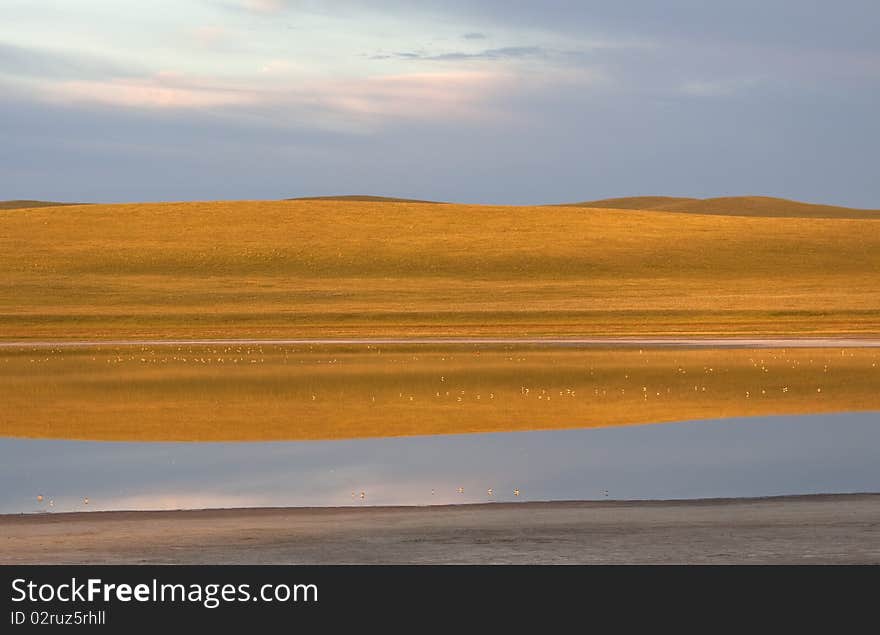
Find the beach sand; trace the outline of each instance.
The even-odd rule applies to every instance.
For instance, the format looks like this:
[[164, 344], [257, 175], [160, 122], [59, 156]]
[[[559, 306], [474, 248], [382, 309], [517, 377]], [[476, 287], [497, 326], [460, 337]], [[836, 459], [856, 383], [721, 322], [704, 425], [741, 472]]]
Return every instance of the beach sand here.
[[634, 501], [510, 503], [425, 507], [311, 508], [242, 509], [156, 512], [103, 512], [0, 516], [0, 564], [165, 564], [214, 564], [461, 563], [482, 564], [705, 563], [709, 564], [822, 563], [880, 564], [880, 494], [854, 494], [684, 501]]

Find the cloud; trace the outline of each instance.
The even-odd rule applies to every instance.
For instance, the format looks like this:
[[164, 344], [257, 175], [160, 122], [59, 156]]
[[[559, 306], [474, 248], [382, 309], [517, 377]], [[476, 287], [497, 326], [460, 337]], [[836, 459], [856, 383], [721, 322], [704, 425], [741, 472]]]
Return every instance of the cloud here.
[[445, 16], [450, 19], [467, 17], [467, 27], [477, 31], [489, 25], [494, 29], [548, 32], [577, 38], [587, 34], [605, 33], [629, 37], [708, 43], [745, 42], [755, 44], [804, 48], [876, 49], [878, 6], [876, 0], [843, 0], [833, 3], [822, 0], [742, 0], [735, 2], [702, 2], [698, 0], [671, 0], [667, 2], [652, 0], [629, 0], [625, 2], [609, 2], [605, 0], [545, 0], [539, 3], [532, 0], [424, 0], [417, 3], [405, 0], [337, 0], [341, 4], [370, 11], [403, 12]]
[[492, 60], [543, 56], [547, 54], [546, 50], [540, 47], [534, 46], [522, 46], [518, 47], [509, 47], [490, 49], [475, 53], [457, 52], [436, 55], [431, 57], [424, 57], [421, 59], [442, 60], [469, 60], [473, 59]]
[[193, 37], [198, 44], [204, 47], [212, 47], [225, 39], [228, 35], [227, 29], [220, 26], [207, 25], [198, 27], [193, 30]]
[[466, 40], [479, 40], [486, 39], [487, 36], [485, 34], [478, 32], [469, 32], [462, 35], [462, 38]]
[[509, 76], [495, 73], [479, 72], [448, 72], [389, 75], [344, 82], [316, 82], [312, 86], [320, 96], [319, 100], [340, 111], [361, 115], [388, 117], [425, 118], [474, 118], [490, 115], [484, 106], [488, 98], [512, 80]]
[[137, 72], [102, 58], [74, 51], [45, 49], [36, 47], [14, 45], [0, 42], [0, 75], [4, 75], [29, 79], [33, 78], [80, 77], [99, 77], [133, 75]]
[[115, 106], [140, 108], [183, 109], [247, 104], [256, 101], [256, 96], [248, 91], [197, 80], [188, 80], [177, 74], [165, 72], [143, 79], [79, 80], [62, 81], [45, 87], [44, 94], [50, 99], [75, 102], [90, 102]]
[[245, 9], [252, 12], [264, 14], [270, 14], [280, 12], [286, 8], [286, 2], [283, 0], [243, 0], [242, 6]]
[[463, 52], [459, 51], [436, 54], [430, 54], [419, 52], [398, 52], [374, 55], [370, 59], [380, 60], [387, 59], [414, 60], [441, 61], [490, 60], [505, 60], [532, 57], [541, 57], [546, 56], [551, 52], [539, 46], [519, 46], [488, 49], [477, 52]]
[[266, 61], [259, 65], [258, 72], [265, 75], [279, 75], [290, 74], [296, 71], [307, 72], [308, 68], [301, 64], [295, 63], [287, 59], [272, 59]]
[[166, 71], [142, 78], [76, 79], [47, 82], [38, 87], [37, 94], [48, 103], [106, 106], [128, 109], [177, 111], [211, 109], [215, 114], [242, 121], [257, 119], [279, 128], [293, 127], [341, 131], [351, 133], [373, 132], [386, 125], [407, 121], [502, 121], [507, 115], [497, 105], [496, 96], [516, 89], [517, 83], [513, 74], [498, 72], [459, 71], [376, 75], [363, 77], [333, 78], [301, 74], [296, 67], [278, 61], [267, 63], [256, 78], [221, 79], [209, 77], [197, 77]]

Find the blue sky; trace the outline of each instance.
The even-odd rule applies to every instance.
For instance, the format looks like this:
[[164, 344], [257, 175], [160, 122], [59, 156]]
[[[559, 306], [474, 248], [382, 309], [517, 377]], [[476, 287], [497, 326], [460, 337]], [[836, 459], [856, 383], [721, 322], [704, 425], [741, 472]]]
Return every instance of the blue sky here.
[[103, 201], [275, 198], [340, 193], [371, 193], [467, 202], [527, 204], [646, 194], [701, 196], [763, 194], [864, 207], [880, 207], [876, 154], [880, 137], [880, 5], [874, 0], [740, 0], [736, 2], [695, 0], [529, 1], [190, 0], [122, 1], [3, 0], [0, 27], [0, 197]]

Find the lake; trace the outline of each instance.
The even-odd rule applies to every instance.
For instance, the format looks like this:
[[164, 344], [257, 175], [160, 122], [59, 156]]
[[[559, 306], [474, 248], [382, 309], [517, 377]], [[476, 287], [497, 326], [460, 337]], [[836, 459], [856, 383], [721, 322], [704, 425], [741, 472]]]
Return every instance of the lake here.
[[109, 442], [2, 438], [0, 444], [0, 513], [138, 509], [181, 509], [266, 506], [423, 505], [476, 502], [587, 499], [666, 499], [880, 491], [880, 412], [752, 417], [587, 429], [461, 434], [320, 441], [231, 442]]

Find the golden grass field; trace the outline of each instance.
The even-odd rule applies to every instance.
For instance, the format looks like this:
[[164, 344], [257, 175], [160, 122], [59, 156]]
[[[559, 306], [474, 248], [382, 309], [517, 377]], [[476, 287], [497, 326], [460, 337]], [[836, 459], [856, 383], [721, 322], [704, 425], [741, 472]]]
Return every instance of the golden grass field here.
[[61, 349], [0, 349], [0, 436], [141, 441], [186, 441], [319, 439], [594, 427], [759, 415], [880, 410], [880, 349], [595, 349], [483, 346], [174, 346], [165, 345]]
[[0, 211], [0, 340], [147, 338], [398, 336], [843, 335], [880, 335], [880, 219], [721, 215], [570, 207], [514, 207], [348, 200], [296, 200], [98, 205], [12, 209]]

